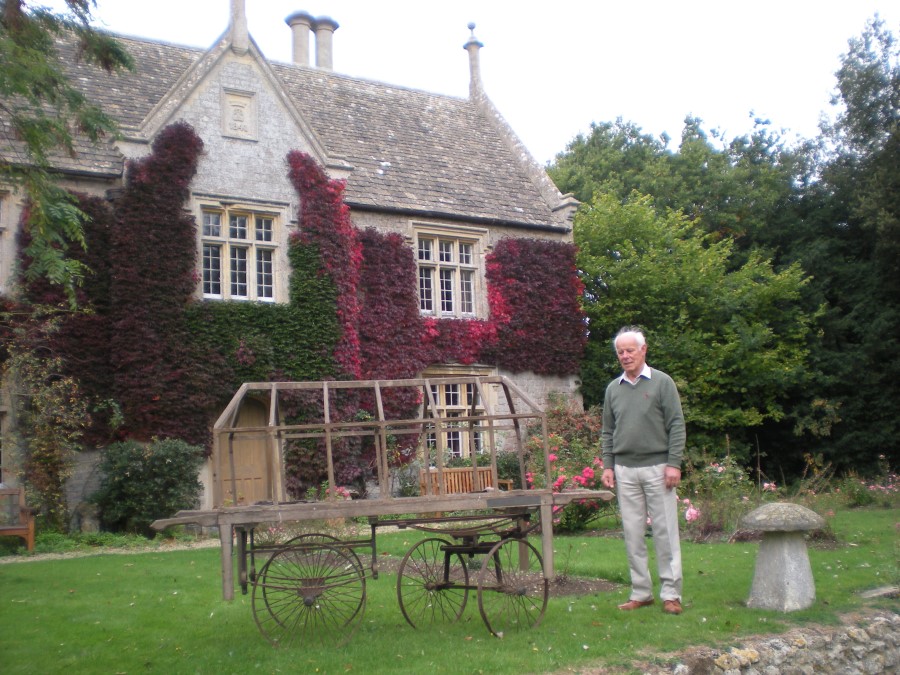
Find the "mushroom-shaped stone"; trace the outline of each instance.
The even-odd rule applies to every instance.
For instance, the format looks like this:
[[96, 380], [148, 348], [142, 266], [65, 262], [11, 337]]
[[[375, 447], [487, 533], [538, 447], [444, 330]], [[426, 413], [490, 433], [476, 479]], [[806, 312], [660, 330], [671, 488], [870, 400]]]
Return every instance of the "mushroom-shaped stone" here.
[[741, 524], [745, 528], [764, 532], [757, 559], [753, 582], [748, 603], [749, 607], [790, 612], [810, 607], [815, 602], [815, 588], [804, 536], [805, 531], [820, 529], [826, 525], [824, 519], [809, 509], [792, 503], [770, 503], [756, 509], [742, 518]]

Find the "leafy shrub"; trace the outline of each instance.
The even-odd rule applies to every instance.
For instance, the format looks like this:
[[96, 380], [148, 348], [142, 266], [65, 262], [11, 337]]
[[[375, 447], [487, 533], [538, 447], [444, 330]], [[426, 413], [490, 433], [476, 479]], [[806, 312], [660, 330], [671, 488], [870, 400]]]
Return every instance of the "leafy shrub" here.
[[202, 489], [197, 475], [203, 460], [203, 448], [175, 439], [155, 440], [148, 445], [128, 441], [112, 444], [103, 451], [100, 466], [102, 475], [100, 487], [91, 500], [100, 507], [102, 525], [115, 531], [126, 531], [152, 536], [150, 525], [156, 519], [172, 516], [178, 510], [195, 506]]
[[521, 478], [518, 454], [515, 452], [499, 452], [497, 455], [497, 470], [499, 479], [513, 480], [513, 489], [525, 489]]
[[[601, 417], [599, 407], [583, 411], [575, 401], [559, 395], [551, 395], [549, 404], [546, 410], [550, 466], [550, 487], [555, 493], [571, 489], [601, 489], [600, 479], [602, 468], [600, 441]], [[554, 513], [554, 528], [559, 531], [574, 532], [584, 530], [596, 518], [609, 512], [612, 504], [593, 500], [576, 500]], [[529, 428], [526, 448], [528, 457], [526, 479], [528, 488], [548, 488], [544, 462], [543, 445], [540, 427], [535, 425]]]
[[[721, 534], [730, 534], [737, 526], [741, 516], [753, 508], [758, 501], [756, 487], [746, 471], [731, 455], [719, 460], [703, 459], [696, 463], [687, 462], [684, 478], [679, 492], [685, 509], [686, 534], [695, 538], [702, 539]], [[774, 484], [766, 484], [764, 489], [773, 493]]]

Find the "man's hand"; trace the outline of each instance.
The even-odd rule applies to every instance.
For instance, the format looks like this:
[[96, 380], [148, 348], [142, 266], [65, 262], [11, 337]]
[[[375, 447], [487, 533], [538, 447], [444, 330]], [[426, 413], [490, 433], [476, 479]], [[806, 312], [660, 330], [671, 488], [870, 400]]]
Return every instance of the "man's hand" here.
[[678, 468], [667, 465], [665, 469], [665, 486], [667, 490], [673, 489], [679, 485], [681, 480], [681, 472]]
[[601, 483], [606, 487], [610, 489], [615, 489], [615, 478], [613, 469], [607, 468], [603, 470], [601, 477]]

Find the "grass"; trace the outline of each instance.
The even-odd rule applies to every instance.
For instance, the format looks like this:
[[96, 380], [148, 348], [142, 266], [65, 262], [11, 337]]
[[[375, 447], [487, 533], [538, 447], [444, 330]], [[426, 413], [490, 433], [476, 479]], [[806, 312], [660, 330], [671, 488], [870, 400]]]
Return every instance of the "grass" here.
[[[658, 606], [623, 615], [614, 608], [627, 597], [625, 556], [621, 539], [610, 536], [559, 536], [554, 539], [557, 573], [606, 579], [622, 584], [616, 592], [551, 599], [544, 621], [538, 629], [506, 635], [502, 640], [491, 637], [480, 618], [474, 594], [460, 623], [415, 630], [406, 624], [397, 604], [394, 575], [383, 573], [378, 580], [368, 580], [366, 609], [362, 624], [348, 644], [342, 646], [310, 644], [276, 650], [260, 636], [253, 618], [250, 597], [238, 594], [232, 603], [221, 600], [219, 549], [141, 552], [0, 565], [0, 636], [4, 673], [245, 673], [249, 672], [370, 673], [426, 672], [439, 673], [539, 673], [595, 667], [628, 667], [636, 658], [666, 660], [666, 654], [695, 644], [726, 646], [750, 634], [779, 633], [798, 624], [835, 624], [842, 614], [868, 607], [896, 609], [895, 600], [861, 600], [858, 591], [898, 583], [897, 509], [839, 510], [829, 521], [838, 543], [809, 551], [818, 594], [812, 608], [787, 615], [745, 608], [758, 544], [683, 544], [685, 579], [685, 614], [675, 617], [662, 614]], [[398, 558], [422, 536], [413, 530], [379, 535], [379, 552]]]

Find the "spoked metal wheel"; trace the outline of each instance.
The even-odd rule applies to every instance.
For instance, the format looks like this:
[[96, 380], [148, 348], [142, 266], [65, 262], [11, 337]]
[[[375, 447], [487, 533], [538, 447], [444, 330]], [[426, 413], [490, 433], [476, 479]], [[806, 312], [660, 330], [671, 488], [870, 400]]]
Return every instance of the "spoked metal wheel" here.
[[252, 605], [255, 620], [262, 634], [275, 645], [287, 645], [313, 641], [325, 644], [339, 643], [350, 638], [362, 618], [365, 601], [365, 575], [358, 557], [348, 548], [323, 542], [310, 541], [309, 543], [295, 543], [278, 551], [266, 562], [254, 584]]
[[478, 581], [478, 604], [481, 615], [490, 632], [497, 637], [502, 637], [507, 632], [535, 627], [542, 621], [549, 594], [549, 583], [544, 574], [541, 556], [535, 547], [524, 539], [506, 539], [497, 543], [483, 559]]
[[[277, 545], [276, 551], [281, 549], [300, 545], [317, 544], [333, 544], [341, 542], [338, 538], [324, 533], [304, 533], [291, 538], [282, 544]], [[255, 564], [255, 555], [251, 551], [251, 567], [249, 571], [249, 581], [255, 583], [257, 576]], [[267, 553], [272, 553], [272, 547], [268, 547]], [[242, 583], [246, 583], [246, 579], [242, 579]]]
[[437, 621], [453, 622], [459, 619], [465, 608], [468, 595], [468, 572], [464, 559], [459, 553], [445, 551], [450, 542], [439, 538], [429, 538], [420, 542], [408, 551], [401, 564], [398, 575], [397, 592], [400, 608], [408, 623], [414, 627], [426, 626]]

